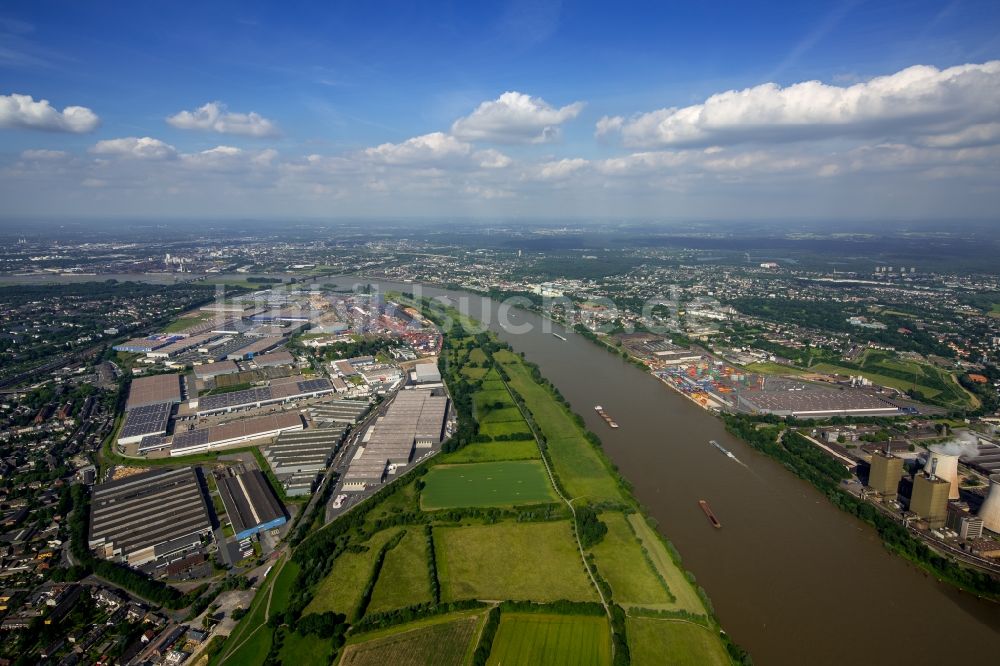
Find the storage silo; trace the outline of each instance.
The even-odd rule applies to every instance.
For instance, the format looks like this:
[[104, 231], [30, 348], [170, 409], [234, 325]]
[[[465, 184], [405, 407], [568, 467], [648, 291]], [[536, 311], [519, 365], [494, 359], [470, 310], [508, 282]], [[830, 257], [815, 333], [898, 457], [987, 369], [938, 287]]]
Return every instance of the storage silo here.
[[[950, 487], [948, 497], [949, 500], [959, 499], [959, 483], [958, 468], [959, 456], [946, 453], [940, 447], [932, 446], [928, 448], [930, 453], [924, 468], [924, 471], [946, 480], [950, 483]], [[934, 461], [936, 461], [936, 472], [931, 471], [934, 465]]]
[[983, 527], [995, 533], [1000, 533], [1000, 474], [994, 474], [989, 477], [990, 485], [987, 497], [979, 509], [978, 515], [983, 521]]

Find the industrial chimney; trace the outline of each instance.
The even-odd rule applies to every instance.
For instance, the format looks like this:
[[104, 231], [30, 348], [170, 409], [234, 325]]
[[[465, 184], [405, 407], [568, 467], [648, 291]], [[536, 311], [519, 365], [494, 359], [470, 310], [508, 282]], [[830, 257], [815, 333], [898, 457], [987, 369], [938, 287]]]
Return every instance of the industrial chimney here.
[[939, 477], [946, 480], [950, 483], [949, 500], [959, 499], [959, 485], [958, 466], [959, 456], [946, 453], [941, 449], [932, 445], [929, 449], [930, 453], [927, 460], [924, 470], [930, 475]]
[[978, 515], [983, 521], [983, 526], [987, 529], [996, 533], [1000, 533], [1000, 474], [994, 474], [989, 477], [990, 485], [987, 497], [979, 509]]

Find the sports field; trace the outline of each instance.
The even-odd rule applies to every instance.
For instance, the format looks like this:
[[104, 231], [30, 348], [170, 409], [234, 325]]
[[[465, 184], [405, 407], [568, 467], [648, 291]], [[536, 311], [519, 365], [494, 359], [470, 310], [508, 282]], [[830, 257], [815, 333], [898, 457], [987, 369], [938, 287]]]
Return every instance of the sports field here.
[[675, 600], [664, 583], [651, 566], [624, 515], [620, 513], [602, 513], [600, 519], [608, 526], [608, 532], [600, 542], [592, 548], [599, 572], [610, 583], [615, 601], [626, 607], [634, 605], [655, 607], [671, 603]]
[[463, 507], [502, 506], [551, 502], [557, 499], [550, 484], [543, 464], [537, 460], [520, 460], [516, 461], [488, 462], [454, 465], [437, 465], [431, 468], [425, 477], [426, 486], [421, 494], [421, 508], [429, 510]]
[[339, 665], [344, 666], [423, 666], [427, 664], [438, 666], [462, 666], [475, 649], [475, 642], [478, 636], [481, 614], [454, 618], [450, 616], [433, 618], [431, 622], [426, 621], [397, 627], [374, 634], [373, 638], [350, 644], [343, 649]]
[[427, 543], [424, 531], [420, 526], [410, 526], [401, 541], [387, 553], [366, 612], [378, 612], [387, 611], [432, 601], [427, 555]]
[[527, 613], [523, 614], [502, 614], [498, 631], [494, 639], [488, 664], [498, 666], [510, 664], [524, 664], [560, 666], [602, 666], [611, 663], [610, 634], [607, 618], [602, 616], [580, 616]]
[[631, 663], [636, 666], [659, 666], [663, 664], [682, 666], [727, 666], [732, 663], [721, 641], [715, 631], [699, 625], [679, 620], [644, 618], [627, 618], [627, 630]]
[[470, 599], [554, 601], [561, 599], [584, 601], [598, 600], [586, 573], [568, 520], [536, 523], [503, 522], [494, 524], [434, 528], [435, 550], [443, 601]]

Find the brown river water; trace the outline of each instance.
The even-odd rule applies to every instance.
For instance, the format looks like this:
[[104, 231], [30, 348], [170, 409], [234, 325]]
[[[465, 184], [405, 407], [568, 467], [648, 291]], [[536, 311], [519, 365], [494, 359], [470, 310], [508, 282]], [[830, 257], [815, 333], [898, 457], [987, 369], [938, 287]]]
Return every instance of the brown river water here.
[[[824, 496], [777, 463], [725, 432], [721, 421], [639, 369], [565, 328], [524, 310], [512, 314], [488, 298], [422, 286], [423, 296], [450, 295], [449, 304], [482, 321], [541, 369], [603, 440], [605, 451], [633, 485], [635, 496], [659, 523], [661, 532], [677, 546], [687, 567], [707, 591], [725, 630], [751, 653], [757, 664], [954, 664], [967, 660], [991, 664], [988, 654], [1000, 655], [1000, 604], [983, 601], [941, 583], [886, 550], [873, 529], [831, 505]], [[707, 499], [724, 527], [715, 530], [698, 506], [698, 500]], [[599, 403], [622, 427], [612, 431], [592, 409]], [[732, 451], [743, 464], [732, 461], [707, 443], [713, 438]], [[381, 282], [381, 290], [414, 290], [414, 285]], [[338, 285], [349, 286], [358, 280], [337, 278]]]

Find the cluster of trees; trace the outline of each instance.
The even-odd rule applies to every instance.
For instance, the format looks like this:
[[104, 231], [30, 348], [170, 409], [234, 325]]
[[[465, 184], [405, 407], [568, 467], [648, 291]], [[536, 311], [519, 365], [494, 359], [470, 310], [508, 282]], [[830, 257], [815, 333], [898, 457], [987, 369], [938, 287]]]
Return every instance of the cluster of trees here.
[[425, 525], [425, 538], [428, 557], [428, 573], [432, 597], [434, 604], [440, 603], [440, 583], [437, 570], [436, 555], [433, 537], [432, 527], [429, 523]]
[[487, 662], [492, 649], [492, 644], [499, 626], [501, 610], [498, 607], [494, 607], [489, 611], [486, 622], [480, 635], [480, 640], [474, 653], [472, 662], [474, 666], [485, 666]]
[[575, 510], [577, 531], [581, 544], [584, 549], [588, 549], [602, 541], [608, 530], [607, 526], [604, 522], [600, 520], [595, 510], [589, 506], [580, 506]]
[[371, 337], [367, 337], [351, 342], [340, 342], [324, 347], [324, 357], [328, 360], [351, 358], [362, 356], [374, 356], [383, 351], [393, 346], [393, 341], [385, 338]]

